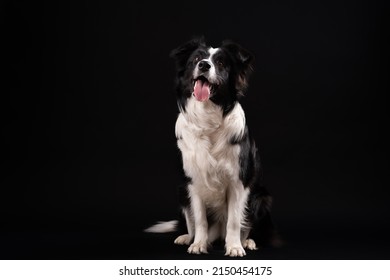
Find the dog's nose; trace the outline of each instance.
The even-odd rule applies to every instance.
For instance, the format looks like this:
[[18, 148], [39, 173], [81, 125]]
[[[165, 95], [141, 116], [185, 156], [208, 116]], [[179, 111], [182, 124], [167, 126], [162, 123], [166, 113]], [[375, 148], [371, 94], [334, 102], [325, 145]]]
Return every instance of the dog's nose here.
[[209, 70], [211, 66], [207, 61], [200, 61], [198, 65], [199, 70], [204, 71], [204, 72]]

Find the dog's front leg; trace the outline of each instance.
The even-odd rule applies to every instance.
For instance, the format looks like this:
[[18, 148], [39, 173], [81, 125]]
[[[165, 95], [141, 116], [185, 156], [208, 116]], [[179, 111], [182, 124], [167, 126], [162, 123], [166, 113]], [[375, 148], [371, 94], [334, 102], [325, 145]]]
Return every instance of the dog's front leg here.
[[229, 189], [228, 196], [228, 215], [226, 231], [225, 247], [226, 251], [225, 255], [233, 257], [241, 256], [240, 257], [247, 255], [246, 254], [241, 242], [241, 228], [244, 217], [247, 198], [249, 193], [249, 191], [245, 189], [241, 183], [239, 183]]
[[193, 185], [189, 187], [191, 200], [192, 212], [194, 218], [195, 226], [195, 234], [194, 241], [188, 249], [188, 253], [195, 254], [207, 253], [208, 231], [208, 226], [206, 212], [206, 207], [204, 203], [196, 191]]

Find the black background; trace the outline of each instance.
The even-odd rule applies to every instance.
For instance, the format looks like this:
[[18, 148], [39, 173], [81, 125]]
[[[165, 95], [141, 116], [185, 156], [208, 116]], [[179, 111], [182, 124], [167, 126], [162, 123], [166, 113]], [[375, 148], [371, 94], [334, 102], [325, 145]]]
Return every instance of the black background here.
[[203, 35], [214, 48], [224, 39], [233, 39], [256, 55], [255, 69], [247, 95], [242, 101], [251, 130], [257, 141], [264, 166], [265, 181], [274, 198], [274, 219], [286, 244], [282, 247], [250, 252], [247, 258], [272, 259], [388, 259], [390, 246], [387, 136], [388, 46], [384, 44], [389, 35], [384, 22], [388, 12], [384, 3], [372, 1], [267, 1], [204, 2], [160, 3], [125, 1], [84, 1], [70, 2], [2, 1], [2, 62], [2, 157], [0, 255], [4, 259], [76, 259], [223, 258], [223, 249], [216, 247], [208, 256], [188, 256], [185, 247], [173, 245], [174, 234], [150, 235], [142, 233], [142, 229], [156, 221], [175, 219], [177, 214], [176, 189], [179, 177], [174, 129], [177, 110], [173, 87], [174, 67], [168, 55], [171, 50], [195, 35]]

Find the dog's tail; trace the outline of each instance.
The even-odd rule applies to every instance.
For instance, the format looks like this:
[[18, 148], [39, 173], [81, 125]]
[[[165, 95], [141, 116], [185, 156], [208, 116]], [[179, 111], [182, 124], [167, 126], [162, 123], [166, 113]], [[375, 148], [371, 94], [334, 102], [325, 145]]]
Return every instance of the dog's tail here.
[[177, 230], [178, 225], [178, 221], [176, 220], [173, 220], [169, 221], [161, 221], [154, 225], [145, 229], [144, 232], [153, 233], [164, 233], [173, 232]]

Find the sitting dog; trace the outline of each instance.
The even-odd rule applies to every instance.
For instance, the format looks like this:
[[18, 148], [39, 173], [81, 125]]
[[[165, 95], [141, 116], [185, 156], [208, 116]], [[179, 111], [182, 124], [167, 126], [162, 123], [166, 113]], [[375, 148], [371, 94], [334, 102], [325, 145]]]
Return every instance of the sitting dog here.
[[176, 80], [177, 102], [180, 111], [176, 123], [176, 132], [177, 144], [182, 154], [183, 176], [184, 182], [179, 191], [182, 216], [179, 221], [162, 222], [147, 229], [146, 232], [166, 232], [185, 227], [187, 232], [176, 238], [175, 243], [189, 245], [188, 252], [192, 254], [207, 253], [208, 246], [218, 239], [225, 240], [226, 255], [234, 257], [246, 255], [245, 249], [256, 250], [255, 238], [265, 241], [273, 230], [270, 214], [272, 198], [261, 183], [262, 172], [258, 152], [254, 141], [250, 136], [243, 109], [239, 102], [248, 85], [248, 79], [252, 69], [254, 57], [251, 53], [234, 42], [224, 41], [220, 47], [214, 48], [206, 45], [204, 38], [196, 38], [171, 51], [171, 57], [175, 60], [177, 72]]

